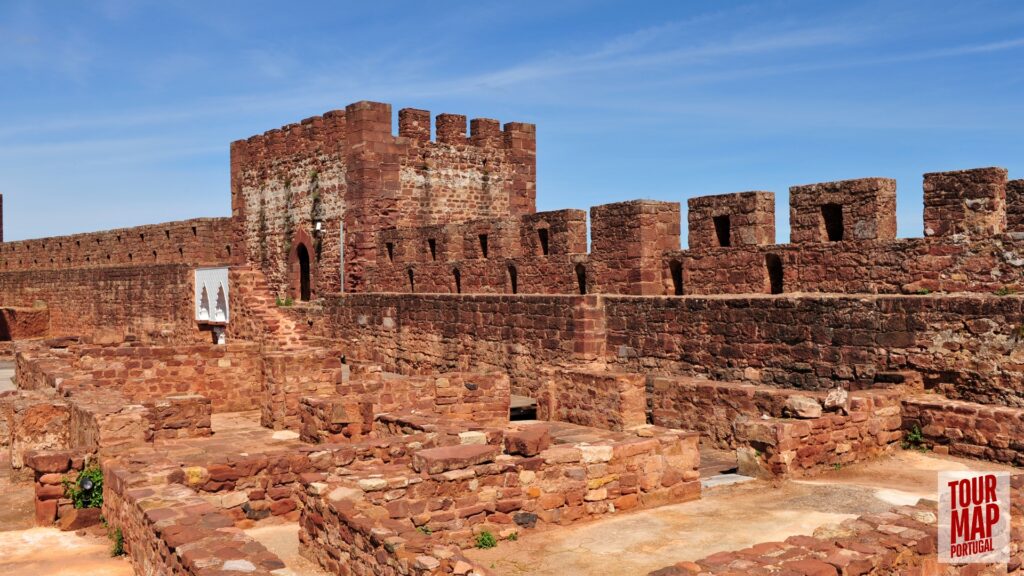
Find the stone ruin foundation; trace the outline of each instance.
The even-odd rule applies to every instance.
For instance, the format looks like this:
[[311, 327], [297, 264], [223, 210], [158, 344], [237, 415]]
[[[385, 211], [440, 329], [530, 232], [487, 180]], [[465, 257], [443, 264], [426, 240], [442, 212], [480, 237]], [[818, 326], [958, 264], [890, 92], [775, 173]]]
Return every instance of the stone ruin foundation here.
[[[0, 393], [0, 444], [14, 480], [33, 485], [36, 524], [72, 524], [75, 513], [61, 483], [95, 461], [103, 468], [103, 518], [120, 532], [135, 573], [167, 575], [289, 574], [286, 562], [240, 529], [275, 520], [296, 525], [301, 554], [330, 575], [491, 575], [469, 552], [484, 533], [500, 540], [541, 539], [558, 529], [700, 500], [707, 487], [701, 456], [728, 453], [736, 473], [774, 486], [893, 456], [909, 439], [938, 454], [1024, 467], [1024, 186], [996, 167], [924, 175], [925, 234], [920, 238], [896, 239], [895, 180], [874, 177], [791, 188], [792, 243], [775, 244], [774, 194], [763, 190], [689, 199], [689, 249], [680, 249], [680, 203], [636, 200], [578, 210], [536, 212], [536, 127], [479, 118], [438, 114], [414, 109], [400, 110], [394, 135], [390, 105], [362, 102], [231, 144], [232, 216], [0, 244], [0, 355], [14, 367], [14, 389]], [[650, 574], [938, 574], [935, 503], [921, 501], [847, 522], [841, 536], [804, 535], [675, 563]], [[1014, 475], [1012, 562], [1005, 566], [942, 566], [943, 574], [1019, 573], [1024, 554], [1024, 476]]]

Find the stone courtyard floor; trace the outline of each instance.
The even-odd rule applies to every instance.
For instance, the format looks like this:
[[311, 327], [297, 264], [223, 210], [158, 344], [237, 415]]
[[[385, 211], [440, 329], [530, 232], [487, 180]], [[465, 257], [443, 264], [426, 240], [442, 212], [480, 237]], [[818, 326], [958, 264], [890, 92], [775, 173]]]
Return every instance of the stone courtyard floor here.
[[600, 521], [523, 535], [517, 542], [504, 541], [491, 550], [469, 550], [466, 555], [500, 575], [564, 576], [572, 573], [593, 576], [640, 575], [685, 560], [696, 560], [717, 552], [740, 549], [765, 541], [779, 541], [793, 535], [809, 535], [822, 527], [867, 513], [884, 512], [897, 505], [912, 504], [921, 498], [936, 499], [937, 489], [936, 470], [1007, 469], [991, 463], [972, 461], [902, 450], [894, 456], [829, 472], [809, 481], [766, 482], [761, 480], [707, 489], [698, 501], [635, 512]]

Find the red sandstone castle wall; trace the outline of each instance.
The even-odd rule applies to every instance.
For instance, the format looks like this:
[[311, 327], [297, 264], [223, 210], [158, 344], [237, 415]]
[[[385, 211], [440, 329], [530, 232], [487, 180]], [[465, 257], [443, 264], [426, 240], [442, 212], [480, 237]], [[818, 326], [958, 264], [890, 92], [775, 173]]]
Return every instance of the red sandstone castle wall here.
[[219, 265], [231, 262], [237, 257], [230, 218], [202, 218], [197, 219], [96, 232], [29, 240], [0, 243], [0, 272], [26, 270], [62, 269], [185, 263], [197, 265]]
[[[586, 266], [586, 213], [576, 209], [531, 214], [506, 220], [473, 220], [462, 223], [414, 228], [385, 230], [377, 238], [377, 264], [370, 269], [370, 285], [378, 292], [456, 293], [579, 293], [576, 265]], [[599, 287], [591, 285], [589, 290], [596, 291]]]
[[[992, 292], [1002, 289], [1021, 290], [1024, 261], [1024, 241], [1009, 235], [1000, 235], [984, 241], [965, 242], [942, 239], [899, 239], [886, 242], [853, 242], [790, 244], [733, 248], [713, 248], [665, 253], [662, 271], [662, 294], [677, 294], [676, 283], [681, 279], [682, 293], [695, 295], [761, 293], [771, 291], [767, 259], [772, 255], [777, 256], [782, 267], [784, 293], [805, 292], [912, 294], [934, 292]], [[673, 266], [681, 270], [680, 275], [673, 278]]]
[[[232, 144], [232, 210], [251, 263], [263, 269], [272, 288], [280, 294], [296, 293], [297, 278], [296, 249], [302, 244], [312, 255], [313, 293], [319, 295], [340, 291], [343, 265], [347, 290], [366, 290], [366, 266], [376, 261], [376, 233], [386, 228], [416, 226], [533, 213], [535, 202], [535, 128], [530, 124], [509, 123], [502, 129], [496, 120], [474, 119], [467, 137], [465, 116], [442, 114], [437, 117], [437, 141], [430, 141], [430, 112], [408, 109], [399, 112], [399, 136], [392, 135], [391, 105], [363, 101], [348, 106], [345, 111], [336, 111]], [[344, 265], [340, 247], [344, 227]]]
[[575, 358], [596, 358], [601, 340], [595, 336], [596, 322], [591, 316], [596, 297], [518, 296], [471, 296], [355, 294], [326, 298], [322, 314], [309, 315], [314, 321], [313, 329], [323, 335], [337, 339], [342, 350], [349, 357], [379, 363], [388, 370], [413, 373], [483, 370], [507, 372], [512, 379], [513, 392], [534, 392], [540, 385], [537, 374], [541, 367], [568, 364]]
[[842, 382], [854, 389], [891, 383], [899, 371], [920, 372], [927, 386], [951, 396], [984, 403], [1024, 406], [1024, 375], [1018, 330], [1024, 323], [1024, 297], [971, 295], [913, 296], [805, 296], [799, 299], [759, 297], [704, 298], [634, 297], [379, 295], [329, 297], [313, 330], [342, 341], [341, 348], [351, 357], [365, 358], [397, 371], [496, 369], [509, 372], [515, 393], [537, 394], [540, 366], [564, 366], [603, 358], [626, 370], [672, 374], [702, 374], [717, 379], [742, 380], [802, 389], [825, 389]]
[[988, 403], [1024, 406], [1024, 381], [1018, 331], [1024, 320], [1022, 297], [962, 296], [812, 297], [784, 299], [762, 297], [704, 298], [604, 298], [608, 358], [621, 366], [670, 373], [703, 373], [717, 379], [742, 380], [807, 389], [828, 388], [841, 381], [856, 389], [889, 382], [893, 371], [909, 370], [922, 373], [926, 386], [940, 388], [950, 396]]
[[87, 268], [8, 272], [0, 273], [0, 306], [29, 306], [38, 302], [45, 303], [49, 311], [49, 336], [92, 334], [98, 330], [120, 334], [133, 334], [143, 338], [178, 342], [209, 341], [209, 336], [198, 332], [194, 324], [193, 266], [176, 264], [105, 268]]

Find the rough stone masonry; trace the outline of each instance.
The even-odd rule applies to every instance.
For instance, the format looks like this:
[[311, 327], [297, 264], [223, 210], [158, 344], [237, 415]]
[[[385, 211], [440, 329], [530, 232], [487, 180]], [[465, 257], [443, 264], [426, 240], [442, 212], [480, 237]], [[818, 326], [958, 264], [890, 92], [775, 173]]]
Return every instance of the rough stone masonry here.
[[[701, 450], [731, 452], [740, 473], [777, 482], [884, 457], [908, 443], [937, 452], [1024, 467], [1020, 425], [1024, 416], [1024, 184], [999, 167], [940, 172], [923, 176], [924, 230], [920, 238], [896, 238], [896, 181], [879, 176], [794, 186], [789, 190], [792, 243], [776, 244], [774, 192], [748, 191], [688, 198], [689, 247], [681, 248], [681, 203], [635, 199], [589, 208], [536, 212], [536, 128], [531, 124], [408, 109], [398, 110], [396, 135], [390, 104], [359, 102], [231, 144], [231, 215], [0, 244], [0, 354], [15, 363], [15, 390], [0, 393], [0, 446], [16, 480], [32, 483], [36, 523], [78, 527], [89, 515], [76, 512], [62, 485], [92, 465], [103, 468], [103, 515], [140, 575], [286, 574], [286, 562], [238, 529], [275, 521], [295, 526], [302, 554], [332, 574], [489, 574], [463, 552], [485, 539], [537, 538], [547, 530], [701, 498]], [[853, 521], [840, 539], [797, 537], [668, 567], [656, 574], [765, 573], [808, 574], [896, 574], [933, 566], [935, 514], [925, 503]], [[200, 278], [223, 278], [224, 317], [201, 316]], [[1017, 522], [1010, 566], [981, 568], [997, 574], [1020, 571], [1022, 528]], [[509, 421], [513, 400], [536, 409], [535, 420]], [[1024, 481], [1014, 480], [1017, 510]]]

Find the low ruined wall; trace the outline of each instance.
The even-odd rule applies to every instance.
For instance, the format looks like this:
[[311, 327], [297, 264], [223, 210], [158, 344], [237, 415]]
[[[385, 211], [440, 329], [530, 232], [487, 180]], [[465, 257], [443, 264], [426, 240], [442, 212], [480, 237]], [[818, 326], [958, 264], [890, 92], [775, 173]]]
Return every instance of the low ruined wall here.
[[803, 420], [770, 418], [753, 418], [737, 421], [735, 425], [735, 435], [740, 473], [751, 476], [766, 477], [797, 477], [813, 475], [829, 467], [842, 466], [879, 456], [897, 448], [903, 438], [900, 400], [903, 395], [902, 391], [865, 391], [850, 397], [849, 414], [829, 413], [817, 418]]
[[723, 449], [736, 448], [734, 425], [739, 420], [759, 420], [762, 416], [781, 417], [786, 400], [795, 393], [815, 397], [824, 395], [789, 389], [783, 389], [733, 382], [720, 382], [684, 377], [656, 377], [649, 378], [649, 401], [653, 425], [692, 430], [701, 433], [701, 443]]
[[283, 353], [269, 353], [264, 355], [264, 365], [260, 395], [256, 399], [261, 412], [261, 426], [276, 429], [298, 429], [301, 424], [300, 401], [303, 396], [333, 394], [337, 385], [341, 381], [343, 373], [340, 354], [334, 351], [316, 349]]
[[903, 402], [903, 428], [908, 434], [920, 432], [920, 446], [929, 448], [936, 452], [1005, 463], [1018, 466], [1024, 466], [1024, 409], [983, 405], [961, 401], [950, 400], [939, 395], [907, 398]]
[[919, 502], [916, 506], [900, 506], [887, 513], [860, 516], [840, 523], [834, 536], [792, 536], [781, 542], [765, 542], [746, 549], [717, 553], [693, 562], [684, 562], [651, 572], [647, 576], [678, 576], [750, 574], [824, 574], [863, 575], [918, 574], [968, 575], [1017, 573], [1024, 555], [1021, 544], [1024, 531], [1018, 517], [1023, 512], [1020, 493], [1024, 478], [1017, 476], [1013, 481], [1014, 500], [1012, 513], [1011, 560], [1009, 566], [972, 564], [959, 565], [937, 563], [938, 538], [937, 509], [934, 503]]
[[386, 375], [368, 378], [353, 378], [337, 387], [337, 395], [343, 398], [365, 398], [373, 402], [373, 409], [376, 413], [412, 410], [465, 421], [471, 421], [483, 425], [498, 426], [507, 422], [510, 398], [509, 379], [504, 374], [449, 372], [433, 376], [408, 376]]
[[[396, 464], [372, 467], [342, 479], [322, 485], [311, 484], [302, 492], [300, 542], [306, 554], [333, 573], [373, 574], [391, 570], [398, 574], [452, 573], [453, 567], [442, 558], [420, 553], [439, 545], [472, 546], [474, 534], [486, 529], [500, 538], [542, 524], [568, 524], [621, 511], [695, 499], [700, 495], [698, 437], [694, 433], [648, 428], [645, 437], [623, 434], [607, 438], [596, 436], [585, 442], [548, 445], [532, 443], [511, 445], [521, 456], [502, 455], [500, 443], [464, 444], [426, 449], [413, 453], [411, 467]], [[540, 424], [523, 428], [542, 431], [560, 426]], [[578, 436], [584, 429], [572, 428], [563, 433]], [[380, 552], [388, 543], [387, 555]]]
[[63, 393], [86, 391], [116, 391], [132, 402], [141, 403], [171, 396], [198, 394], [210, 399], [214, 412], [253, 410], [260, 406], [259, 390], [263, 377], [263, 361], [256, 344], [234, 343], [223, 346], [211, 345], [157, 346], [135, 343], [116, 346], [73, 346], [65, 350], [40, 350], [19, 352], [16, 370], [19, 386], [38, 388], [56, 387]]
[[301, 436], [304, 441], [312, 443], [348, 442], [361, 439], [380, 429], [380, 420], [385, 418], [442, 421], [454, 427], [500, 427], [508, 423], [510, 400], [509, 378], [502, 374], [481, 374], [447, 373], [436, 376], [401, 376], [376, 374], [355, 376], [339, 386], [332, 395], [303, 397], [301, 401]]
[[193, 298], [193, 266], [178, 264], [153, 264], [142, 266], [80, 268], [57, 270], [36, 269], [19, 271], [0, 272], [0, 306], [13, 307], [33, 306], [37, 302], [45, 303], [49, 313], [48, 332], [50, 336], [90, 335], [98, 330], [135, 335], [144, 339], [179, 343], [209, 341], [211, 336], [195, 328]]
[[59, 450], [33, 450], [25, 453], [25, 466], [31, 471], [34, 482], [34, 502], [35, 522], [37, 526], [51, 526], [73, 508], [73, 503], [66, 496], [62, 480], [71, 473], [82, 470], [84, 466], [84, 460], [74, 452]]
[[0, 447], [10, 449], [10, 466], [16, 471], [23, 469], [25, 453], [35, 450], [60, 450], [68, 447], [71, 408], [67, 402], [44, 392], [7, 391], [0, 394]]
[[114, 391], [84, 391], [73, 395], [69, 401], [71, 412], [68, 428], [69, 434], [68, 446], [83, 453], [97, 453], [104, 456], [124, 453], [130, 450], [144, 446], [153, 441], [153, 432], [148, 416], [148, 410], [141, 405], [129, 403], [123, 396]]
[[185, 438], [203, 437], [212, 435], [211, 417], [212, 413], [212, 403], [208, 398], [195, 394], [170, 396], [165, 398], [147, 401], [144, 405], [148, 411], [147, 418], [152, 431], [154, 441]]
[[216, 566], [225, 571], [243, 572], [255, 576], [268, 576], [285, 567], [283, 562], [259, 543], [239, 531], [222, 529], [233, 527], [233, 519], [188, 488], [179, 484], [141, 481], [126, 470], [115, 465], [104, 468], [104, 499], [103, 514], [112, 530], [119, 530], [124, 539], [124, 548], [137, 573], [158, 576], [200, 576]]
[[593, 371], [557, 371], [548, 378], [537, 399], [537, 415], [539, 419], [566, 422], [607, 430], [619, 431], [646, 424], [645, 376], [641, 374], [611, 373], [603, 370]]
[[212, 433], [210, 419], [210, 401], [200, 396], [172, 396], [140, 405], [133, 403], [114, 390], [83, 390], [61, 397], [41, 391], [13, 391], [0, 394], [0, 446], [10, 449], [10, 465], [16, 471], [23, 470], [26, 454], [36, 451], [72, 450], [77, 454], [119, 455], [150, 444], [157, 440], [208, 436]]

